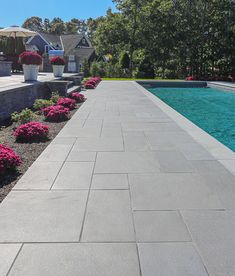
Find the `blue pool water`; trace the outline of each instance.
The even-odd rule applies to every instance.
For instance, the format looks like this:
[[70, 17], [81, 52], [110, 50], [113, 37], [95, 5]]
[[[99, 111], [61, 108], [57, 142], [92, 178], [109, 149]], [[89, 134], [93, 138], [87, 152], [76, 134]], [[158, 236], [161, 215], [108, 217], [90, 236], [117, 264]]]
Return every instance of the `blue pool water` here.
[[194, 123], [228, 147], [235, 152], [235, 93], [211, 88], [150, 88], [149, 91]]

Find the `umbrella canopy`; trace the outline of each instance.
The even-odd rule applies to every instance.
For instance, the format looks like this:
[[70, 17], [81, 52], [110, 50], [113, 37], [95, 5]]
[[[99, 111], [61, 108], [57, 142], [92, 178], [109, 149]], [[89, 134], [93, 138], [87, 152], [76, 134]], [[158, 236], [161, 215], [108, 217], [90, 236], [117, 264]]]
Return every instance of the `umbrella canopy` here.
[[19, 37], [28, 37], [35, 36], [36, 34], [36, 32], [31, 31], [27, 29], [19, 27], [20, 26], [11, 26], [13, 27], [9, 27], [2, 29], [0, 29], [0, 36], [10, 37], [14, 38]]

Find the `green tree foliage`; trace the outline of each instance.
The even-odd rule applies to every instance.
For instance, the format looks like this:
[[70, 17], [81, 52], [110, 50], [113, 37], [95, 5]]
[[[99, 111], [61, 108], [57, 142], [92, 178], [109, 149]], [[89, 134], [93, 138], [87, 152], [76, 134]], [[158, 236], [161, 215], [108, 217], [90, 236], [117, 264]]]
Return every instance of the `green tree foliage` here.
[[5, 54], [19, 54], [26, 50], [25, 49], [24, 43], [22, 38], [18, 38], [14, 39], [15, 38], [2, 37], [4, 38], [0, 38], [0, 52], [3, 52]]
[[235, 1], [231, 0], [112, 0], [116, 3], [117, 11], [113, 12], [109, 9], [106, 15], [95, 19], [90, 18], [86, 20], [73, 19], [68, 22], [64, 22], [59, 18], [55, 18], [51, 21], [47, 19], [43, 20], [38, 17], [33, 17], [26, 20], [23, 26], [33, 30], [59, 34], [65, 34], [69, 33], [84, 32], [88, 35], [96, 49], [97, 55], [101, 58], [107, 56], [112, 57], [107, 64], [100, 66], [106, 70], [106, 75], [113, 73], [115, 74], [125, 75], [127, 70], [120, 61], [124, 52], [128, 53], [130, 59], [129, 70], [131, 74], [144, 74], [143, 70], [148, 70], [147, 64], [151, 67], [146, 74], [151, 76], [153, 69], [157, 76], [169, 78], [184, 77], [187, 75], [196, 75], [207, 76], [235, 74]]
[[43, 22], [42, 18], [36, 16], [32, 16], [34, 17], [31, 17], [25, 20], [25, 21], [22, 26], [24, 28], [29, 29], [36, 32], [42, 32], [44, 28]]
[[[43, 19], [39, 17], [30, 17], [24, 22], [22, 26], [25, 28], [38, 32], [51, 33], [60, 35], [63, 34], [70, 34], [83, 33], [88, 32], [88, 21], [74, 18], [67, 22], [64, 22], [61, 18], [57, 17], [56, 17], [50, 21], [48, 18]], [[93, 29], [89, 31], [92, 33]], [[93, 20], [91, 19], [89, 21], [90, 22]]]
[[95, 32], [94, 43], [98, 55], [104, 55], [111, 54], [115, 63], [119, 60], [120, 49], [124, 50], [128, 49], [129, 33], [127, 27], [128, 19], [124, 17], [121, 13], [113, 13], [109, 9], [106, 16], [104, 20], [100, 21], [97, 28]]
[[235, 2], [230, 0], [139, 0], [114, 0], [117, 5], [118, 13], [113, 13], [109, 10], [107, 15], [98, 22], [93, 34], [95, 45], [99, 54], [104, 55], [111, 54], [115, 57], [112, 60], [113, 65], [117, 63], [117, 59], [122, 55], [123, 51], [128, 51], [130, 59], [130, 69], [134, 69], [135, 73], [149, 69], [145, 65], [148, 63], [158, 76], [165, 77], [184, 77], [189, 74], [192, 75], [227, 75], [235, 72]]
[[123, 52], [120, 56], [120, 65], [122, 69], [129, 69], [130, 67], [130, 58], [127, 52]]
[[106, 67], [106, 63], [104, 62], [93, 62], [91, 68], [91, 72], [92, 76], [97, 76], [104, 77], [106, 76], [106, 72], [107, 68]]
[[64, 34], [66, 29], [66, 26], [62, 19], [58, 17], [57, 17], [53, 19], [50, 24], [51, 26], [51, 33], [59, 35], [62, 34]]

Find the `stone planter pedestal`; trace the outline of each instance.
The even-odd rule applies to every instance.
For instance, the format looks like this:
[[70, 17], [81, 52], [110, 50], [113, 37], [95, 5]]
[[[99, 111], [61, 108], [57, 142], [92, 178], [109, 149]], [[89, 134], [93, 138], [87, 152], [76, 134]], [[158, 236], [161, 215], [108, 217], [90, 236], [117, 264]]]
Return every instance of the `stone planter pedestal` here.
[[0, 76], [10, 76], [11, 74], [12, 66], [12, 62], [10, 61], [0, 61]]

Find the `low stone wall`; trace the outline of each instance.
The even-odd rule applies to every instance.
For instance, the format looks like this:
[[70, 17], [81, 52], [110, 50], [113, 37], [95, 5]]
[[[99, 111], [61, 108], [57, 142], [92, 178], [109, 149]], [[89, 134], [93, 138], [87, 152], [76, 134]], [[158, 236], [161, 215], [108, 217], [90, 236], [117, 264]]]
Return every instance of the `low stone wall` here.
[[75, 87], [77, 91], [78, 87], [73, 85], [80, 84], [83, 78], [83, 73], [73, 75], [66, 76], [60, 80], [54, 80], [42, 82], [37, 82], [29, 84], [21, 84], [16, 87], [0, 88], [0, 122], [1, 122], [9, 118], [13, 112], [20, 111], [25, 108], [31, 108], [33, 105], [36, 99], [43, 98], [49, 98], [52, 92], [58, 92], [62, 96], [66, 96], [72, 88], [70, 87]]
[[50, 94], [50, 90], [48, 86], [44, 83], [35, 83], [37, 84], [28, 85], [20, 87], [9, 89], [4, 91], [0, 91], [0, 121], [3, 121], [9, 118], [13, 112], [17, 111], [21, 111], [23, 109], [28, 107], [29, 108], [33, 106], [35, 100], [39, 98], [45, 98]]

